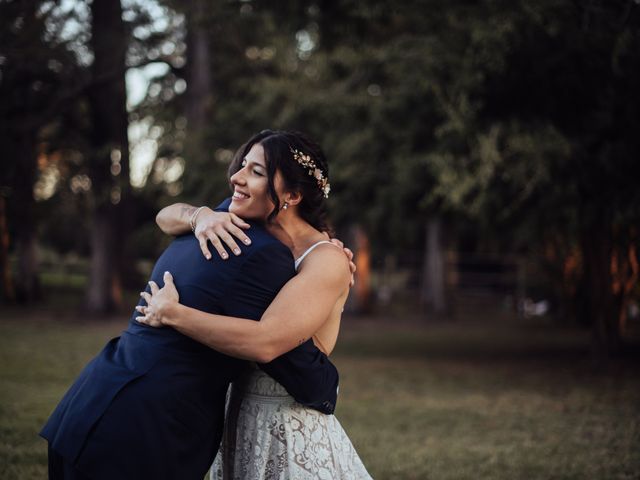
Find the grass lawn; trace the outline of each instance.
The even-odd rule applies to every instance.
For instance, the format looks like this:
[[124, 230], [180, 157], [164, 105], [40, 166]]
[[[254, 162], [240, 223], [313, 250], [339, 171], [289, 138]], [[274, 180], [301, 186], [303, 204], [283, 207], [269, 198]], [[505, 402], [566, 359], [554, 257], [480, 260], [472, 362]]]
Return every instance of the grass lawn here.
[[[336, 413], [375, 479], [640, 479], [640, 363], [637, 359], [614, 363], [605, 369], [594, 370], [588, 358], [588, 335], [584, 332], [557, 329], [541, 324], [512, 322], [460, 322], [419, 325], [347, 318], [333, 359], [341, 372], [341, 395]], [[25, 480], [46, 478], [46, 442], [36, 434], [81, 367], [111, 338], [126, 326], [125, 320], [84, 323], [76, 315], [42, 310], [14, 310], [0, 313], [0, 478]]]

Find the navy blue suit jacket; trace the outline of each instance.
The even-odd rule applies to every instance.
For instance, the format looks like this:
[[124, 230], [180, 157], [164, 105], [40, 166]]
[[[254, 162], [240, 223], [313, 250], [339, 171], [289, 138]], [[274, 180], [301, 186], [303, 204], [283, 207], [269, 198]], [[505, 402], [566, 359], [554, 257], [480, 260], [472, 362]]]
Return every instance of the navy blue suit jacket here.
[[[216, 454], [223, 429], [225, 396], [229, 383], [245, 370], [248, 364], [215, 351], [169, 328], [156, 329], [136, 323], [134, 310], [128, 327], [121, 336], [112, 340], [85, 368], [58, 405], [41, 432], [52, 448], [92, 479], [202, 479]], [[252, 244], [244, 247], [242, 256], [231, 255], [225, 262], [214, 255], [211, 261], [204, 259], [195, 236], [187, 235], [176, 238], [156, 262], [151, 278], [161, 286], [163, 271], [172, 271], [182, 304], [204, 311], [258, 320], [280, 289], [295, 274], [291, 252], [259, 225], [253, 223], [250, 232]], [[261, 367], [288, 390], [298, 402], [326, 413], [334, 413], [339, 373], [326, 357], [309, 340], [290, 352]]]

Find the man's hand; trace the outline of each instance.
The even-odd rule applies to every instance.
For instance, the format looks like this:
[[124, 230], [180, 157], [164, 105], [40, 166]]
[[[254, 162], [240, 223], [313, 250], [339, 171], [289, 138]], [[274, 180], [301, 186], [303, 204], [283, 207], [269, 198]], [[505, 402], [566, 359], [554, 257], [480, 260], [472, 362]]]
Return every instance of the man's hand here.
[[349, 248], [345, 247], [343, 242], [336, 238], [331, 238], [330, 241], [339, 247], [342, 248], [349, 261], [349, 266], [351, 274], [351, 278], [349, 286], [352, 287], [355, 283], [355, 278], [356, 266], [353, 260], [354, 254]]

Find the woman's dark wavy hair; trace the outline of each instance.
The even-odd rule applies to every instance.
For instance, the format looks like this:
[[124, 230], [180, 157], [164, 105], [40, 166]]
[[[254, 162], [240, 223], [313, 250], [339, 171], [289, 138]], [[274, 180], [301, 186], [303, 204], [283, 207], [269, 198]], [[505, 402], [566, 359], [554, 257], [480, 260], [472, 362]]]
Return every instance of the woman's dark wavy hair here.
[[268, 179], [268, 193], [276, 208], [268, 215], [267, 222], [273, 221], [280, 209], [280, 203], [275, 190], [274, 179], [278, 169], [283, 177], [285, 190], [302, 193], [302, 199], [298, 206], [299, 215], [313, 227], [321, 231], [329, 232], [330, 228], [328, 224], [325, 197], [314, 176], [308, 174], [308, 170], [297, 162], [293, 157], [292, 149], [297, 150], [311, 157], [327, 179], [329, 174], [327, 160], [319, 145], [303, 133], [291, 131], [281, 131], [263, 130], [252, 137], [238, 149], [230, 165], [228, 172], [229, 178], [243, 167], [241, 165], [243, 160], [255, 144], [259, 144], [264, 148]]

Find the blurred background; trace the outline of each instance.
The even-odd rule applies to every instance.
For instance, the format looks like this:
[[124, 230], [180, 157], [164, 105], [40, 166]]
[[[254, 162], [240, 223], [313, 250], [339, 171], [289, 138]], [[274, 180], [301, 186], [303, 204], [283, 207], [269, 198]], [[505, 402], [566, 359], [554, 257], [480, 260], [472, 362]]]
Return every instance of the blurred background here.
[[330, 212], [337, 236], [354, 250], [358, 267], [335, 360], [343, 375], [338, 415], [375, 478], [640, 478], [640, 306], [638, 250], [640, 243], [640, 0], [408, 1], [302, 0], [298, 1], [218, 0], [0, 0], [0, 339], [4, 393], [0, 393], [0, 474], [5, 478], [43, 478], [47, 448], [35, 434], [81, 367], [109, 337], [123, 329], [154, 261], [169, 241], [153, 223], [157, 210], [174, 202], [214, 205], [230, 194], [225, 173], [235, 150], [254, 133], [265, 128], [306, 131], [322, 145], [330, 161]]

